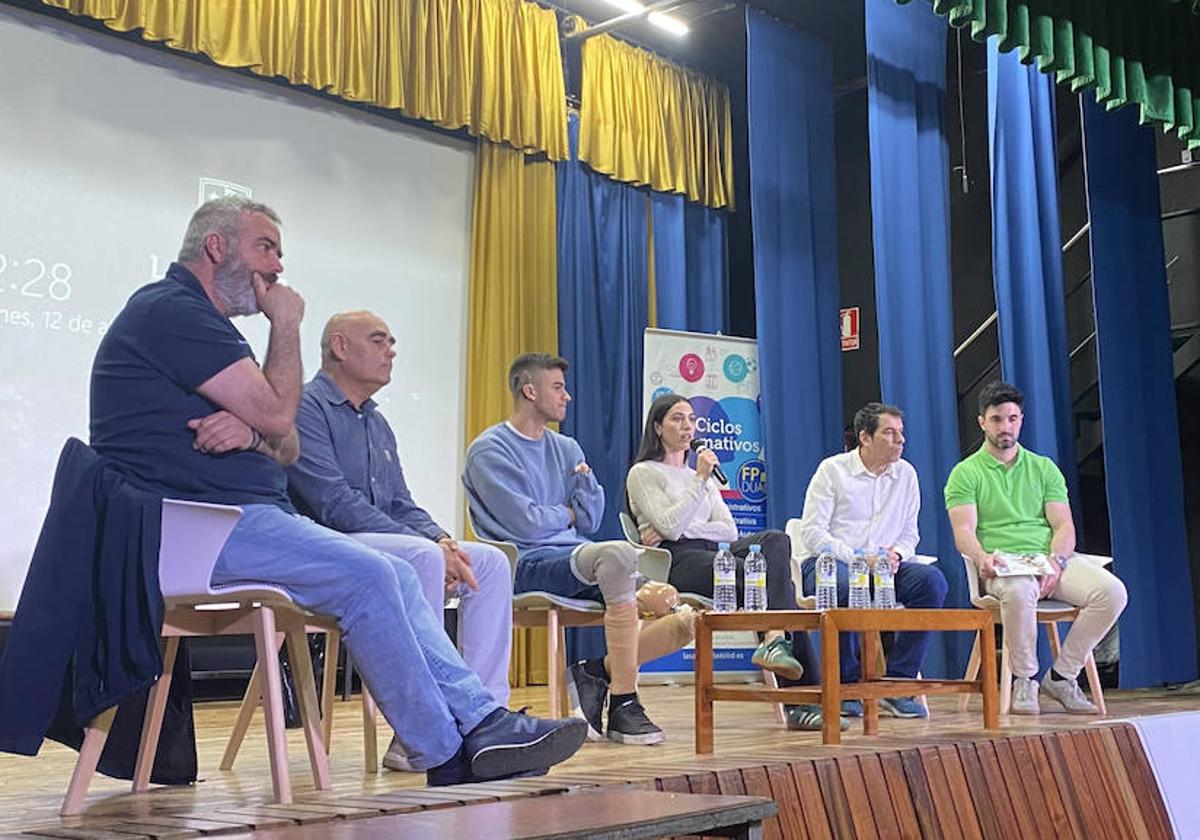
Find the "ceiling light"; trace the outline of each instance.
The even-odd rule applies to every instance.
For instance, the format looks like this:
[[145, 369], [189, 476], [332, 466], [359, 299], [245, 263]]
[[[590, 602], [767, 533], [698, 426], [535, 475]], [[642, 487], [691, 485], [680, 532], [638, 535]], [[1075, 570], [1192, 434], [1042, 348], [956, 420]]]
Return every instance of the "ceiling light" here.
[[[667, 32], [677, 36], [686, 35], [689, 31], [687, 24], [678, 19], [659, 12], [651, 12], [646, 16], [649, 23]], [[645, 11], [647, 6], [638, 0], [605, 0], [608, 4], [627, 14], [637, 14]]]
[[683, 36], [688, 34], [689, 28], [687, 24], [677, 19], [658, 12], [653, 12], [648, 15], [648, 21], [652, 24], [676, 36]]
[[644, 5], [636, 0], [606, 0], [608, 4], [626, 13], [636, 13], [644, 11]]

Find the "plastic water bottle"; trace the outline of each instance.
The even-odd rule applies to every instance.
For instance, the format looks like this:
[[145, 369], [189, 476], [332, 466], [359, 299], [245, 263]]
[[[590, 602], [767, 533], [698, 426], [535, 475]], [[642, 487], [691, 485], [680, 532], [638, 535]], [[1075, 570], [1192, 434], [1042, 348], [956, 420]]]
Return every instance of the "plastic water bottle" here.
[[875, 554], [874, 575], [874, 608], [879, 609], [896, 609], [895, 587], [894, 578], [887, 550], [883, 548], [878, 548]]
[[713, 561], [713, 590], [714, 612], [720, 613], [737, 611], [736, 573], [736, 560], [729, 549], [729, 543], [722, 542], [718, 544], [718, 548]]
[[829, 546], [823, 546], [816, 560], [816, 606], [818, 610], [832, 609], [837, 607], [837, 561]]
[[744, 609], [748, 611], [763, 611], [767, 610], [766, 579], [767, 571], [765, 558], [761, 551], [761, 546], [757, 544], [752, 544], [744, 564]]
[[856, 549], [849, 568], [849, 597], [848, 606], [852, 609], [866, 609], [871, 607], [870, 585], [869, 578], [870, 572], [865, 553], [862, 549]]

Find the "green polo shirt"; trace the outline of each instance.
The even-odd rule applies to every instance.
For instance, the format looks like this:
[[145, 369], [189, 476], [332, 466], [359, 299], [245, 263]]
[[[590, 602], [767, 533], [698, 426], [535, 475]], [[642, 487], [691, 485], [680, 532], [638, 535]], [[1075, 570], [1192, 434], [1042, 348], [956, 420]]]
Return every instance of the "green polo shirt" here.
[[1051, 459], [1020, 447], [1011, 467], [1004, 465], [987, 452], [985, 445], [955, 466], [947, 481], [944, 494], [947, 509], [974, 503], [978, 512], [977, 537], [985, 550], [993, 551], [1045, 553], [1049, 551], [1052, 531], [1043, 511], [1046, 502], [1068, 502], [1068, 495], [1063, 475]]

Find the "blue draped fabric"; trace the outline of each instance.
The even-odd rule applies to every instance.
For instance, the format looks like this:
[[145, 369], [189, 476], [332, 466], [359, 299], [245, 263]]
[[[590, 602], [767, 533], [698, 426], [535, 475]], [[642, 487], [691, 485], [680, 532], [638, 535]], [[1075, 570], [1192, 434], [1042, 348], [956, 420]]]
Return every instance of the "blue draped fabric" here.
[[[959, 457], [950, 288], [949, 163], [944, 117], [946, 94], [946, 22], [925, 3], [899, 5], [893, 0], [866, 0], [866, 22], [872, 210], [882, 398], [905, 410], [906, 457], [918, 471], [922, 500], [919, 520], [921, 553], [936, 555], [949, 585], [947, 607], [969, 606], [963, 562], [955, 547], [942, 493], [947, 476]], [[971, 643], [966, 634], [942, 633], [935, 635], [922, 666], [925, 675], [962, 677]]]
[[661, 328], [711, 333], [728, 332], [728, 291], [727, 219], [725, 212], [685, 201], [683, 196], [651, 192], [655, 280], [656, 326]]
[[1197, 677], [1195, 625], [1184, 513], [1178, 421], [1175, 395], [1169, 309], [1153, 132], [1124, 110], [1109, 112], [1084, 96], [1084, 130], [1105, 463], [1115, 573], [1124, 581], [1129, 593], [1128, 605], [1119, 623], [1121, 688], [1188, 681]]
[[592, 539], [622, 539], [618, 518], [626, 475], [640, 435], [643, 352], [643, 334], [648, 318], [648, 274], [646, 194], [591, 170], [576, 159], [578, 123], [574, 117], [569, 124], [572, 159], [557, 164], [559, 353], [571, 362], [566, 381], [573, 398], [562, 431], [579, 441], [597, 478], [606, 491], [606, 508], [600, 529]]
[[988, 102], [993, 218], [993, 262], [1003, 378], [1021, 389], [1027, 398], [1021, 444], [1054, 460], [1064, 474], [1078, 524], [1078, 483], [1070, 387], [1059, 212], [1053, 78], [1031, 65], [1021, 64], [1017, 51], [999, 53], [997, 37], [988, 39]]
[[[1080, 524], [1077, 463], [1071, 399], [1059, 215], [1054, 79], [1033, 66], [1021, 63], [1017, 51], [999, 53], [997, 37], [988, 39], [988, 100], [994, 279], [1003, 377], [1023, 391], [1026, 397], [1021, 444], [1054, 460], [1064, 474], [1076, 523]], [[1054, 661], [1045, 634], [1038, 634], [1038, 657], [1043, 671]]]
[[800, 515], [807, 484], [822, 458], [842, 450], [842, 411], [832, 59], [828, 46], [763, 14], [747, 9], [749, 158], [762, 419], [767, 471], [767, 514], [769, 527], [782, 528], [788, 518]]
[[[618, 520], [624, 494], [624, 480], [640, 437], [643, 352], [643, 331], [647, 327], [649, 295], [646, 194], [598, 173], [577, 161], [578, 118], [572, 114], [569, 124], [570, 160], [557, 163], [558, 332], [560, 354], [570, 361], [566, 384], [573, 398], [561, 430], [578, 441], [607, 497], [601, 528], [590, 537], [595, 540], [623, 539]], [[602, 656], [605, 651], [603, 631], [597, 628], [568, 629], [566, 641], [570, 660]]]

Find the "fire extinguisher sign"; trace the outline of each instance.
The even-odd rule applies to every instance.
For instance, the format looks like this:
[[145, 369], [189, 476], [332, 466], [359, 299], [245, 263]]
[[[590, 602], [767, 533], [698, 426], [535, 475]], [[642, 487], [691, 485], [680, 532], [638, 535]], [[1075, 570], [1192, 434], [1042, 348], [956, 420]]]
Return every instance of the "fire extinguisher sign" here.
[[842, 352], [858, 350], [860, 346], [860, 307], [851, 307], [840, 309], [840, 325], [841, 347]]

